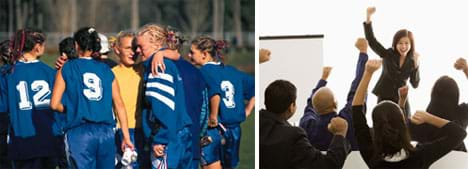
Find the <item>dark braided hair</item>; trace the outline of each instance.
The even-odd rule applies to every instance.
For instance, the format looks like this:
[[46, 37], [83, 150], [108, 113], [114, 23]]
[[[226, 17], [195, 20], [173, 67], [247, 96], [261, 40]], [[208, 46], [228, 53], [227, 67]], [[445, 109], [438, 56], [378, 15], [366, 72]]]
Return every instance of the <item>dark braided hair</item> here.
[[205, 36], [201, 36], [192, 41], [192, 45], [195, 45], [197, 49], [208, 52], [213, 58], [216, 61], [223, 61], [224, 59], [224, 55], [222, 54], [222, 50], [227, 48], [227, 42], [224, 40], [220, 40], [216, 41], [213, 39], [209, 37]]
[[9, 62], [10, 63], [15, 63], [25, 52], [29, 52], [33, 49], [36, 44], [43, 44], [45, 41], [45, 36], [42, 32], [42, 31], [29, 28], [25, 28], [27, 29], [21, 29], [19, 30], [14, 34], [10, 43], [11, 55]]
[[81, 51], [90, 51], [92, 52], [91, 57], [95, 58], [99, 58], [100, 55], [99, 52], [101, 48], [100, 39], [97, 32], [95, 28], [89, 27], [85, 27], [80, 29], [76, 32], [75, 33], [73, 37], [75, 41], [78, 45]]

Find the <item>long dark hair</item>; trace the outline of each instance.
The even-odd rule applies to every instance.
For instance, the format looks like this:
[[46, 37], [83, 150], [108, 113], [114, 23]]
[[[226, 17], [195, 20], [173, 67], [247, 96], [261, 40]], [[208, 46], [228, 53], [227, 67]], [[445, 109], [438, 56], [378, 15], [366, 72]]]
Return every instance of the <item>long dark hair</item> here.
[[408, 57], [409, 55], [412, 59], [415, 50], [415, 46], [413, 34], [411, 31], [404, 29], [400, 29], [402, 30], [397, 31], [394, 36], [393, 38], [392, 47], [394, 51], [397, 51], [397, 45], [400, 39], [404, 37], [408, 37], [410, 41], [411, 47], [407, 54]]
[[[432, 89], [430, 102], [427, 108], [427, 112], [429, 112], [437, 116], [451, 121], [460, 122], [461, 118], [461, 115], [458, 111], [459, 105], [458, 106], [459, 100], [459, 89], [456, 81], [448, 76], [441, 76], [435, 83]], [[462, 124], [461, 125], [466, 128], [467, 124]]]
[[374, 108], [372, 114], [374, 134], [374, 146], [375, 150], [374, 159], [379, 160], [386, 156], [392, 156], [399, 152], [403, 149], [407, 152], [413, 151], [414, 147], [410, 143], [410, 136], [403, 113], [399, 106], [394, 103], [390, 101], [382, 101]]
[[195, 45], [197, 49], [198, 49], [201, 51], [207, 52], [212, 56], [215, 61], [224, 61], [224, 56], [222, 52], [222, 50], [226, 49], [227, 47], [227, 42], [223, 40], [219, 40], [217, 41], [207, 36], [201, 36], [192, 41], [192, 45]]
[[99, 52], [101, 48], [100, 39], [97, 32], [96, 32], [95, 28], [89, 27], [85, 27], [80, 29], [76, 32], [75, 33], [73, 37], [75, 41], [78, 45], [79, 46], [81, 51], [90, 51], [92, 52], [91, 57], [96, 58], [100, 56]]

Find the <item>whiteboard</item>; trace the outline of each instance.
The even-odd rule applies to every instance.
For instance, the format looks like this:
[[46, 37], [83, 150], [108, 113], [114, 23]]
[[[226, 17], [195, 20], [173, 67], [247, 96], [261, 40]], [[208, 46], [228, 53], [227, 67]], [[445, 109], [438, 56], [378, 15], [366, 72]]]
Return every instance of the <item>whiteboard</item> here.
[[271, 51], [271, 56], [269, 61], [259, 65], [259, 92], [260, 96], [259, 103], [261, 109], [265, 109], [264, 100], [264, 93], [267, 86], [272, 82], [279, 79], [287, 80], [293, 83], [297, 89], [297, 97], [296, 102], [297, 108], [296, 112], [288, 121], [294, 125], [298, 125], [299, 121], [303, 114], [307, 99], [310, 95], [312, 90], [317, 82], [321, 77], [323, 61], [323, 35], [298, 35], [296, 36], [268, 36], [260, 37], [259, 46]]

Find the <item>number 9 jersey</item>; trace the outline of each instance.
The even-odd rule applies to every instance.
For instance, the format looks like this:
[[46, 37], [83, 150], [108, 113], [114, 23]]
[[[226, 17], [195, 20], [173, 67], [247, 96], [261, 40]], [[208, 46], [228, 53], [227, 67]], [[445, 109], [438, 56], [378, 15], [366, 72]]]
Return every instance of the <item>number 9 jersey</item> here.
[[91, 122], [94, 123], [101, 123], [113, 125], [115, 124], [112, 111], [112, 83], [114, 79], [114, 75], [110, 68], [104, 63], [88, 58], [79, 58], [68, 61], [62, 68], [62, 76], [66, 85], [66, 89], [62, 101], [65, 108], [65, 112], [67, 115], [67, 123], [64, 130], [75, 127], [83, 123]]
[[225, 125], [238, 124], [244, 121], [246, 117], [245, 110], [244, 100], [250, 100], [255, 94], [255, 86], [253, 77], [250, 76], [242, 72], [231, 66], [228, 66], [221, 63], [209, 62], [200, 68], [202, 75], [208, 86], [208, 97], [210, 98], [215, 95], [219, 95], [221, 99], [219, 109], [219, 122]]

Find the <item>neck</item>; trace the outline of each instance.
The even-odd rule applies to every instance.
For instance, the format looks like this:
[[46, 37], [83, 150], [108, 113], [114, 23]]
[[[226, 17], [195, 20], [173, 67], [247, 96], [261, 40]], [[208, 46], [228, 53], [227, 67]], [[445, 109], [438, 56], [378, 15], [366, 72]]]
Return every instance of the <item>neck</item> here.
[[203, 64], [204, 65], [208, 63], [209, 62], [217, 62], [215, 61], [214, 60], [213, 58], [209, 57], [209, 59], [205, 60]]
[[132, 68], [133, 66], [133, 64], [126, 64], [122, 62], [119, 64], [119, 65], [126, 68]]
[[23, 59], [25, 61], [32, 61], [37, 59], [37, 55], [32, 54], [28, 52], [28, 53], [23, 54], [22, 60]]
[[90, 57], [92, 53], [91, 51], [83, 51], [85, 52], [80, 52], [79, 55], [79, 57]]

